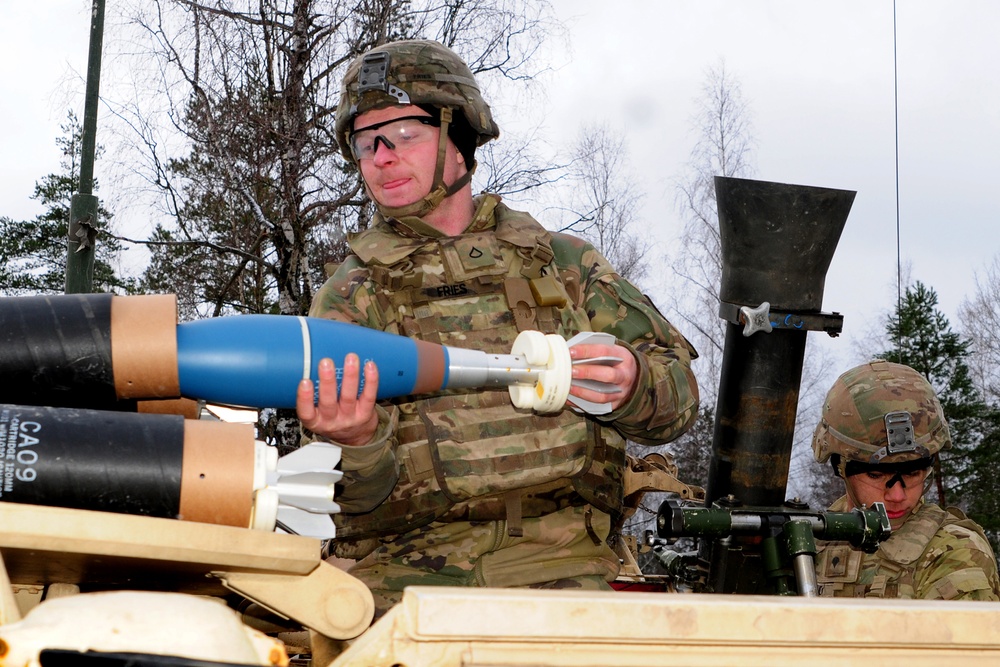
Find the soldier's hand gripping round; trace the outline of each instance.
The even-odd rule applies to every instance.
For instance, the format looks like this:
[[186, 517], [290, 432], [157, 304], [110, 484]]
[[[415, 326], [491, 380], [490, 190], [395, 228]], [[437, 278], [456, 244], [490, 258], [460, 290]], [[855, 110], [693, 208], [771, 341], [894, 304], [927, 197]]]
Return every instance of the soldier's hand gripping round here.
[[610, 403], [612, 410], [617, 409], [631, 397], [635, 389], [638, 373], [637, 363], [632, 353], [625, 347], [618, 345], [577, 344], [569, 349], [571, 360], [605, 357], [618, 357], [622, 362], [615, 364], [588, 364], [574, 365], [572, 371], [572, 380], [593, 380], [618, 389], [618, 393], [608, 394], [595, 391], [579, 385], [572, 385], [569, 394], [594, 403]]
[[336, 367], [330, 358], [322, 359], [318, 366], [318, 392], [310, 379], [303, 379], [299, 385], [297, 399], [297, 412], [303, 426], [316, 435], [344, 445], [357, 446], [367, 444], [375, 434], [378, 422], [375, 406], [378, 387], [378, 371], [374, 362], [368, 361], [364, 366], [364, 373], [362, 377], [360, 358], [352, 353], [345, 357], [342, 373], [341, 388], [338, 393]]

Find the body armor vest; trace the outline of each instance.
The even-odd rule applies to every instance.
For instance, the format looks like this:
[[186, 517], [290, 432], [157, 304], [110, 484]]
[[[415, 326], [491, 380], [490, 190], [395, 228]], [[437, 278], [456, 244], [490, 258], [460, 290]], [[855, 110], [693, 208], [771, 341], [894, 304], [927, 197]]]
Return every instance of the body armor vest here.
[[[506, 391], [461, 389], [408, 400], [394, 401], [399, 413], [396, 455], [399, 479], [389, 498], [368, 514], [336, 515], [338, 538], [354, 539], [405, 532], [437, 520], [507, 520], [509, 533], [516, 536], [521, 517], [539, 516], [572, 505], [592, 504], [606, 512], [621, 511], [625, 440], [614, 431], [568, 409], [546, 416], [513, 407]], [[376, 303], [385, 318], [385, 330], [426, 341], [508, 355], [519, 331], [530, 328], [567, 337], [590, 328], [586, 312], [580, 306], [580, 286], [559, 271], [559, 243], [529, 215], [511, 211], [490, 197], [481, 206], [477, 219], [496, 210], [496, 228], [466, 234], [438, 239], [404, 236], [384, 222], [352, 239], [351, 247], [369, 270]]]
[[817, 583], [823, 596], [844, 597], [915, 598], [915, 568], [936, 534], [944, 525], [957, 524], [981, 533], [981, 529], [974, 523], [932, 504], [925, 503], [886, 541], [882, 543], [875, 554], [866, 554], [846, 543], [834, 542], [821, 544], [817, 556]]

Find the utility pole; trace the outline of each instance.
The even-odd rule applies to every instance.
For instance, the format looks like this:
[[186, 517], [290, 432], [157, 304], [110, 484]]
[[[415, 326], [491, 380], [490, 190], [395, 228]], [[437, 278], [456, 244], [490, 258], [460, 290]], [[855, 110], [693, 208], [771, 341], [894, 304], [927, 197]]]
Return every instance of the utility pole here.
[[82, 150], [78, 188], [71, 200], [66, 269], [65, 293], [92, 293], [96, 237], [97, 233], [98, 199], [93, 194], [93, 176], [96, 147], [96, 131], [98, 110], [105, 7], [105, 0], [93, 0], [82, 141]]

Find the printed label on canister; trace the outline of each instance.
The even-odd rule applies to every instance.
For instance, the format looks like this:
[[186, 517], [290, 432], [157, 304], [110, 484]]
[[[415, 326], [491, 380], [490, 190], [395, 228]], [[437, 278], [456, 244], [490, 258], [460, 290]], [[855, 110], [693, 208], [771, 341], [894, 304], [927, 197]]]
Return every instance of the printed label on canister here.
[[0, 442], [2, 446], [2, 484], [0, 488], [0, 501], [86, 509], [172, 518], [178, 515], [184, 435], [184, 418], [171, 415], [147, 415], [80, 409], [0, 405]]

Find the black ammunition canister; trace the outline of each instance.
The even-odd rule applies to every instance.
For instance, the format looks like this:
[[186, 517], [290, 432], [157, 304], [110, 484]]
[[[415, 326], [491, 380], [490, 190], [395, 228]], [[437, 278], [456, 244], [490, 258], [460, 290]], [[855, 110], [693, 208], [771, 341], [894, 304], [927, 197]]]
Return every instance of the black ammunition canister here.
[[187, 420], [180, 416], [0, 404], [0, 501], [161, 517], [246, 527], [250, 524], [254, 487], [254, 439], [251, 425]]

